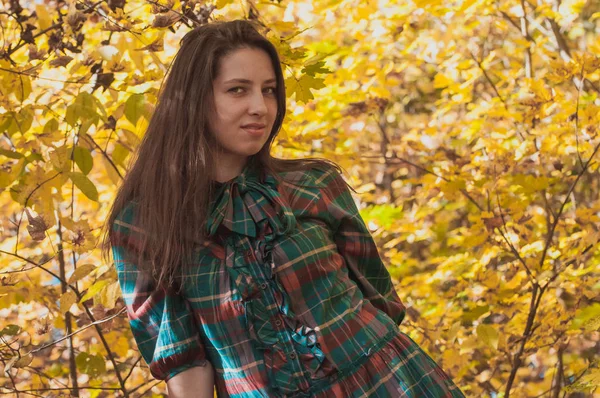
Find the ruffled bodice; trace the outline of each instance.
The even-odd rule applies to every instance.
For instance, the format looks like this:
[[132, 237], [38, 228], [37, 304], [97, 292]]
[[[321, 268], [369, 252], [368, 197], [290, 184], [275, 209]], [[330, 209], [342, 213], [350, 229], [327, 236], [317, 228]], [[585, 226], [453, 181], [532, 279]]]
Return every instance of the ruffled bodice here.
[[[276, 276], [272, 249], [277, 241], [295, 229], [296, 219], [290, 206], [277, 189], [277, 181], [272, 175], [259, 172], [247, 165], [240, 175], [224, 183], [214, 181], [215, 193], [207, 224], [207, 231], [210, 237], [218, 233], [225, 235], [222, 240], [225, 253], [225, 265], [233, 288], [239, 292], [244, 309], [246, 327], [256, 349], [263, 353], [272, 389], [286, 396], [302, 396], [297, 385], [297, 372], [308, 372], [313, 380], [323, 379], [334, 370], [327, 360], [317, 341], [316, 331], [298, 320], [292, 309], [289, 296]], [[285, 352], [297, 352], [300, 366], [287, 360]], [[244, 248], [248, 242], [252, 246], [253, 259], [248, 258], [249, 253]]]

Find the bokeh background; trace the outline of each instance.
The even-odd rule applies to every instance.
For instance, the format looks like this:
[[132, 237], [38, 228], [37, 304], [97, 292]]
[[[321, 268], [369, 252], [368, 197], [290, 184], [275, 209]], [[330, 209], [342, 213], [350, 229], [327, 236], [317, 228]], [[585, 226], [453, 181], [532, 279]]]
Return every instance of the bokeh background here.
[[0, 394], [4, 396], [77, 397], [165, 396], [165, 383], [153, 381], [132, 340], [113, 265], [100, 259], [99, 234], [109, 206], [149, 120], [160, 84], [181, 38], [189, 29], [211, 20], [252, 19], [262, 23], [266, 36], [279, 48], [286, 78], [288, 113], [272, 154], [280, 158], [319, 156], [334, 160], [346, 169], [345, 177], [360, 193], [355, 197], [409, 312], [400, 329], [415, 339], [454, 379], [468, 397], [600, 397], [600, 247], [599, 147], [600, 143], [600, 0], [347, 0], [281, 1], [85, 0], [4, 0], [0, 6], [0, 289]]

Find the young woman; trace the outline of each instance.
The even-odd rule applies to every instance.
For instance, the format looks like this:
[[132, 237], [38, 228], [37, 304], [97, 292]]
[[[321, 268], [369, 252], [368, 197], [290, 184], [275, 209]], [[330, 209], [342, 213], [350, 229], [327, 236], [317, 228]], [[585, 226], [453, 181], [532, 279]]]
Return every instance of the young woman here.
[[284, 160], [270, 157], [270, 146], [280, 129], [286, 109], [284, 80], [276, 48], [248, 21], [215, 22], [193, 29], [184, 37], [159, 96], [159, 100], [136, 157], [116, 197], [109, 216], [106, 247], [112, 247], [114, 261], [134, 338], [155, 379], [166, 380], [170, 397], [212, 397], [215, 385], [219, 397], [460, 397], [464, 396], [440, 367], [405, 334], [397, 329], [406, 313], [337, 165], [321, 159]]

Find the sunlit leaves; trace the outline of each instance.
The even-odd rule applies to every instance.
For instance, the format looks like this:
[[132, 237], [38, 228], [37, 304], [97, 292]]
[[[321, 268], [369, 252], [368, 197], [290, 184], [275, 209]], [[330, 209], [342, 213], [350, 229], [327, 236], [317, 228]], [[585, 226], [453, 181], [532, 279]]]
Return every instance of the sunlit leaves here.
[[104, 287], [108, 285], [111, 281], [106, 279], [104, 279], [94, 283], [88, 290], [85, 295], [81, 298], [80, 302], [83, 302], [91, 298], [92, 298], [101, 291]]
[[11, 137], [16, 134], [24, 135], [31, 127], [34, 119], [32, 109], [29, 107], [24, 107], [20, 109], [19, 108], [19, 112], [10, 111], [0, 115], [0, 131], [3, 131]]
[[93, 378], [95, 378], [106, 372], [106, 364], [104, 360], [101, 355], [92, 355], [85, 352], [82, 352], [77, 355], [76, 360], [77, 369]]
[[78, 188], [91, 200], [98, 201], [98, 192], [93, 182], [87, 177], [83, 174], [78, 172], [71, 172], [67, 174], [71, 180], [75, 185]]
[[28, 98], [32, 91], [31, 80], [27, 73], [19, 73], [20, 71], [9, 72], [11, 69], [11, 65], [4, 60], [0, 61], [0, 67], [4, 68], [0, 72], [0, 84], [3, 88], [2, 95], [6, 97], [7, 99], [14, 96], [14, 98], [17, 102], [22, 103]]
[[[578, 176], [600, 137], [598, 14], [594, 2], [564, 1], [557, 7], [543, 3], [517, 2], [462, 1], [372, 2], [254, 2], [250, 12], [231, 0], [217, 0], [203, 5], [177, 1], [111, 0], [92, 4], [66, 3], [55, 8], [21, 2], [24, 45], [9, 55], [22, 34], [16, 18], [1, 15], [6, 40], [0, 74], [0, 188], [4, 189], [3, 250], [16, 248], [17, 256], [4, 256], [0, 269], [10, 271], [32, 268], [6, 277], [0, 290], [1, 303], [25, 309], [10, 312], [3, 338], [18, 337], [20, 328], [9, 335], [17, 319], [37, 318], [35, 303], [52, 319], [49, 337], [65, 333], [65, 313], [72, 310], [72, 327], [88, 325], [86, 305], [97, 320], [119, 311], [119, 290], [112, 267], [98, 257], [98, 236], [109, 202], [146, 130], [159, 87], [181, 37], [194, 23], [247, 14], [266, 25], [265, 33], [281, 55], [289, 107], [284, 125], [272, 149], [275, 157], [323, 156], [341, 163], [359, 191], [358, 202], [403, 300], [411, 306], [405, 327], [469, 396], [502, 396], [521, 340], [527, 339], [511, 397], [557, 395], [558, 348], [563, 349], [563, 391], [590, 391], [598, 376], [587, 347], [597, 343], [598, 321], [600, 214], [597, 158], [584, 175]], [[75, 334], [76, 349], [88, 355], [79, 357], [78, 369], [98, 378], [91, 383], [115, 383], [115, 371], [128, 371], [126, 356], [136, 349], [122, 317], [100, 325], [119, 365], [106, 373], [95, 327]], [[37, 357], [45, 376], [68, 379], [69, 367]], [[63, 260], [67, 282], [79, 290], [80, 303], [71, 287], [63, 294], [57, 277]], [[529, 334], [525, 334], [535, 284], [539, 306]], [[29, 359], [23, 349], [20, 357], [9, 350], [7, 357], [15, 367]], [[56, 358], [64, 341], [48, 349], [48, 358]], [[127, 381], [136, 386], [143, 381], [136, 370]], [[526, 21], [529, 38], [521, 33]], [[9, 369], [16, 381], [22, 374]], [[539, 287], [548, 284], [540, 298]], [[568, 335], [568, 345], [558, 337]]]
[[106, 285], [100, 292], [98, 299], [99, 303], [106, 309], [111, 309], [115, 307], [116, 302], [120, 296], [121, 292], [118, 281], [116, 281], [111, 284]]
[[86, 92], [83, 92], [78, 95], [73, 103], [67, 107], [65, 119], [71, 126], [75, 126], [76, 122], [81, 121], [86, 124], [95, 124], [99, 119], [99, 115], [96, 111], [96, 101], [92, 95]]
[[588, 331], [596, 331], [600, 329], [600, 303], [595, 303], [586, 307], [585, 307], [578, 310], [573, 320], [571, 327], [574, 328], [582, 328]]
[[77, 298], [76, 294], [72, 291], [68, 290], [61, 296], [60, 301], [60, 310], [64, 313], [70, 310], [71, 306], [77, 302]]
[[127, 119], [135, 126], [139, 118], [146, 115], [144, 108], [145, 104], [145, 100], [144, 95], [140, 94], [134, 94], [129, 97], [125, 103], [125, 115]]
[[96, 269], [96, 266], [92, 264], [85, 264], [81, 265], [78, 265], [77, 269], [73, 272], [71, 276], [69, 277], [68, 282], [70, 284], [74, 283], [80, 280], [85, 277], [92, 272], [92, 271]]
[[74, 150], [73, 156], [76, 163], [83, 174], [87, 175], [92, 170], [93, 164], [93, 159], [90, 152], [87, 148], [80, 147], [76, 147]]
[[494, 349], [498, 349], [498, 332], [493, 326], [484, 324], [479, 324], [476, 329], [478, 338], [486, 345]]
[[63, 238], [72, 245], [71, 247], [76, 253], [80, 254], [87, 253], [95, 247], [95, 238], [92, 233], [88, 220], [82, 219], [75, 221], [66, 217], [62, 217], [61, 220], [63, 227], [67, 230]]
[[323, 79], [317, 78], [307, 75], [302, 75], [298, 80], [293, 76], [285, 80], [286, 88], [286, 94], [290, 97], [295, 94], [296, 101], [305, 103], [314, 98], [314, 96], [311, 90], [317, 90], [321, 88], [325, 87]]

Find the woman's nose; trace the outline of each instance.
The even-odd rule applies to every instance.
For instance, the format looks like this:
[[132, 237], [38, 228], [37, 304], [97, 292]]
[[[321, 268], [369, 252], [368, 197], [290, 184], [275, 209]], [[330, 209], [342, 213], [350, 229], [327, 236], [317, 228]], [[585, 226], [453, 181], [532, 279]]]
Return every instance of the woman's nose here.
[[250, 96], [249, 112], [253, 114], [262, 114], [266, 113], [267, 109], [264, 96], [262, 92], [260, 91], [257, 93], [253, 93], [251, 97]]

